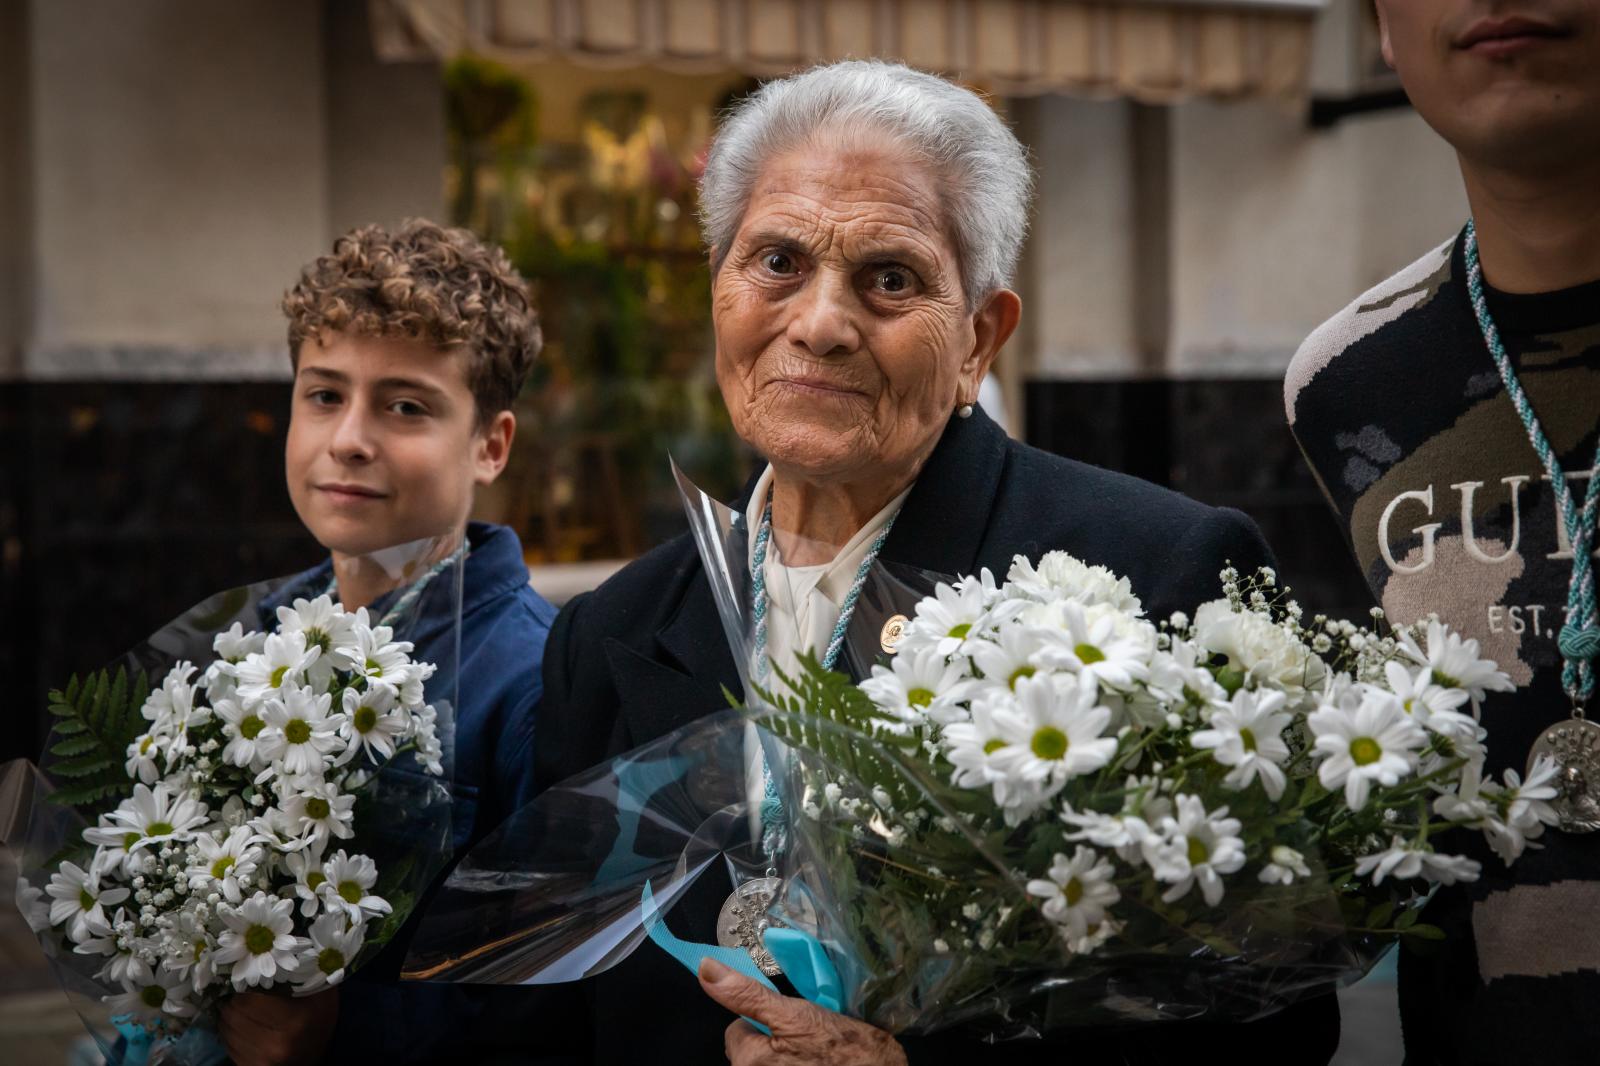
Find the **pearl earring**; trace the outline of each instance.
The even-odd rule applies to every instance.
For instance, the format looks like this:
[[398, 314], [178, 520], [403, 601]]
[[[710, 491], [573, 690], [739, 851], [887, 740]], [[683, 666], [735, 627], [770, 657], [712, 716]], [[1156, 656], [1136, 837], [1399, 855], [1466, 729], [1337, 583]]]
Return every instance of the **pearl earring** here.
[[973, 414], [974, 408], [971, 403], [966, 403], [957, 408], [957, 416], [964, 419], [970, 418]]

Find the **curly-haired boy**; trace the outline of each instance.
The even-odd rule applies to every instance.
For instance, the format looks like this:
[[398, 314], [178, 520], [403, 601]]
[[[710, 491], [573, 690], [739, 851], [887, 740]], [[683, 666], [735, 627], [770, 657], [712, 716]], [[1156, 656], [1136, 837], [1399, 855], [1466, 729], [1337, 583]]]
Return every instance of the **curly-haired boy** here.
[[[368, 225], [339, 237], [330, 253], [310, 262], [283, 301], [295, 374], [285, 464], [288, 489], [298, 515], [331, 557], [279, 591], [277, 599], [317, 595], [333, 578], [346, 608], [367, 605], [393, 591], [396, 583], [369, 555], [379, 549], [437, 537], [453, 549], [466, 529], [459, 658], [442, 642], [454, 640], [453, 618], [421, 619], [413, 638], [418, 656], [455, 663], [461, 683], [456, 711], [452, 844], [458, 854], [531, 797], [533, 712], [541, 691], [540, 662], [554, 609], [530, 588], [520, 542], [509, 528], [468, 521], [476, 487], [494, 481], [507, 462], [517, 423], [511, 408], [542, 345], [537, 316], [526, 285], [500, 250], [463, 231], [413, 219], [394, 232]], [[322, 1055], [392, 1063], [429, 1061], [446, 1038], [457, 1048], [494, 990], [403, 984], [394, 979], [406, 934], [341, 988], [301, 999], [242, 993], [223, 1007], [220, 1035], [238, 1064], [316, 1061]]]

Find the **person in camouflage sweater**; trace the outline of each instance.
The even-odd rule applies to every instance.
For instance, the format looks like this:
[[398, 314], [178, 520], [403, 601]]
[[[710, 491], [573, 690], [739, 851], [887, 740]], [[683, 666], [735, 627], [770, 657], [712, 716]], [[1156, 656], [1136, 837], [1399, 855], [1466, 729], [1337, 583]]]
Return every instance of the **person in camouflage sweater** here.
[[[1571, 714], [1558, 644], [1574, 556], [1552, 484], [1504, 385], [1467, 292], [1466, 228], [1332, 317], [1303, 344], [1287, 372], [1286, 401], [1291, 427], [1342, 524], [1372, 590], [1393, 622], [1409, 622], [1433, 613], [1478, 643], [1516, 682], [1516, 691], [1489, 694], [1480, 708], [1490, 747], [1489, 771], [1520, 770], [1541, 733]], [[1378, 0], [1385, 53], [1422, 117], [1457, 150], [1480, 249], [1487, 308], [1524, 390], [1581, 506], [1600, 437], [1600, 5], [1572, 0]], [[1439, 891], [1424, 919], [1445, 928], [1448, 937], [1433, 954], [1401, 953], [1400, 1004], [1408, 1063], [1593, 1063], [1600, 1052], [1600, 834], [1551, 830], [1509, 870], [1490, 853], [1477, 833], [1449, 844], [1484, 863], [1479, 881]]]

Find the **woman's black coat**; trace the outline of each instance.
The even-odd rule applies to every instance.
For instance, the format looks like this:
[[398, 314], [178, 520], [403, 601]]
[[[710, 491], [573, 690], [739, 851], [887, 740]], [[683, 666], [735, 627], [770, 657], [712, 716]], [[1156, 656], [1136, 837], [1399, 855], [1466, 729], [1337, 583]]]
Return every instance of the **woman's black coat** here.
[[[970, 419], [952, 419], [920, 475], [880, 555], [883, 560], [948, 575], [971, 574], [986, 566], [1002, 579], [1018, 552], [1032, 559], [1057, 548], [1126, 576], [1153, 620], [1219, 596], [1219, 570], [1229, 561], [1245, 573], [1272, 560], [1256, 525], [1238, 511], [1212, 508], [1151, 484], [1017, 444], [978, 409]], [[536, 766], [542, 788], [726, 706], [723, 688], [739, 693], [739, 681], [694, 543], [685, 534], [642, 556], [594, 591], [568, 603], [551, 631], [544, 659], [544, 697], [536, 718]], [[577, 986], [551, 987], [553, 1013], [530, 1028], [582, 1060], [606, 1064], [723, 1062], [723, 1031], [734, 1017], [705, 996], [692, 974], [649, 942], [620, 965]], [[1167, 1023], [1117, 1030], [1078, 1031], [1054, 1040], [987, 1045], [949, 1033], [905, 1041], [911, 1063], [1186, 1063], [1203, 1060], [1208, 1049], [1229, 1063], [1326, 1063], [1338, 1045], [1338, 1011], [1333, 995], [1325, 995], [1244, 1027]], [[668, 924], [680, 937], [709, 943], [727, 886], [706, 875], [670, 915]]]

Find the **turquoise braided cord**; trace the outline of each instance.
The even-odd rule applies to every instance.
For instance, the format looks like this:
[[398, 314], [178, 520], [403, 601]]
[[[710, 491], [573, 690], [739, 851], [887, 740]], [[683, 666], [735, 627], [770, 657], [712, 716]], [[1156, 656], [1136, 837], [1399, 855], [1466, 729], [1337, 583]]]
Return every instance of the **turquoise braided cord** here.
[[754, 634], [757, 678], [764, 681], [770, 673], [770, 665], [766, 652], [768, 641], [768, 600], [765, 575], [765, 562], [771, 534], [771, 506], [769, 502], [764, 510], [754, 548], [752, 568], [752, 609], [755, 625]]
[[[768, 598], [765, 576], [766, 555], [771, 536], [771, 505], [769, 501], [764, 511], [754, 547], [752, 563], [752, 611], [755, 621], [755, 649], [757, 678], [764, 681], [771, 671], [767, 654], [768, 638]], [[846, 596], [821, 664], [823, 669], [831, 670], [840, 654], [853, 612], [872, 567], [898, 516], [897, 510], [889, 519], [873, 542], [859, 567]], [[786, 835], [783, 824], [783, 806], [771, 769], [763, 762], [764, 790], [760, 810], [762, 829], [762, 848], [768, 856], [775, 857], [784, 849]]]
[[1468, 220], [1464, 248], [1469, 296], [1479, 325], [1503, 383], [1556, 492], [1564, 524], [1575, 557], [1568, 589], [1567, 616], [1557, 641], [1564, 660], [1562, 685], [1577, 705], [1587, 700], [1595, 689], [1595, 658], [1600, 649], [1600, 632], [1592, 555], [1600, 497], [1600, 445], [1581, 510], [1575, 503], [1563, 469], [1519, 381], [1487, 305], [1474, 223]]
[[889, 519], [870, 547], [855, 577], [846, 597], [821, 664], [824, 670], [832, 670], [842, 649], [848, 627], [861, 592], [870, 573], [871, 567], [891, 532], [899, 512], [897, 511]]

